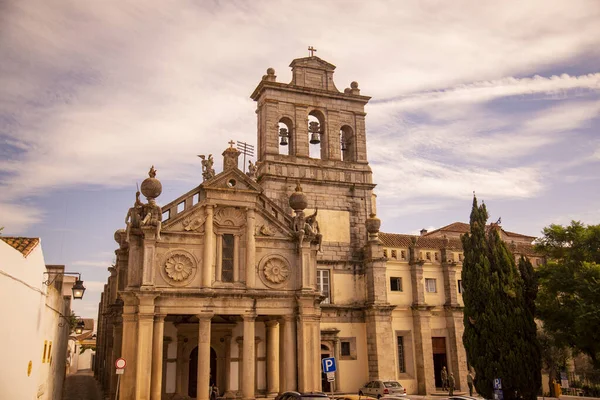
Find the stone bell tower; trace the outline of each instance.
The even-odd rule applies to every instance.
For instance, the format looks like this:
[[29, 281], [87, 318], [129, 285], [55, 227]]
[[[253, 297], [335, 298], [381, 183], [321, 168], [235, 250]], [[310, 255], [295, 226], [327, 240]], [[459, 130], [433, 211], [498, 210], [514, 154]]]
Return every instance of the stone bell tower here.
[[[269, 68], [250, 97], [257, 102], [258, 136], [258, 182], [265, 190], [266, 194], [284, 209], [291, 211], [287, 202], [299, 182], [308, 197], [308, 209], [319, 208], [318, 220], [323, 232], [324, 248], [323, 259], [329, 259], [328, 250], [334, 251], [338, 260], [343, 247], [349, 259], [366, 244], [367, 236], [365, 221], [374, 208], [372, 201], [372, 173], [367, 161], [364, 108], [371, 97], [361, 95], [356, 81], [341, 93], [332, 82], [335, 66], [315, 56], [295, 59], [291, 62], [292, 78], [290, 83], [278, 82], [273, 68]], [[336, 243], [335, 250], [327, 242]]]

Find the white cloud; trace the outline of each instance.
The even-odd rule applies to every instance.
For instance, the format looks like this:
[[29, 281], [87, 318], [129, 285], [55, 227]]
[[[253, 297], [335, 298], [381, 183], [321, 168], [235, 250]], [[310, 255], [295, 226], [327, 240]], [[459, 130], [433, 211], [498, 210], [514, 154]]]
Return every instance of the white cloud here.
[[[107, 187], [121, 187], [143, 179], [150, 165], [156, 165], [161, 180], [200, 181], [200, 166], [196, 153], [220, 154], [229, 138], [255, 143], [255, 106], [248, 96], [268, 66], [274, 66], [281, 82], [290, 81], [289, 60], [305, 55], [308, 43], [317, 46], [319, 56], [339, 66], [335, 80], [340, 90], [357, 79], [365, 95], [394, 100], [370, 106], [368, 122], [376, 130], [399, 127], [395, 110], [436, 109], [443, 126], [413, 126], [402, 144], [416, 151], [425, 141], [418, 138], [427, 132], [428, 144], [438, 149], [459, 148], [461, 153], [481, 157], [524, 154], [555, 139], [537, 135], [521, 140], [521, 147], [507, 152], [507, 136], [484, 137], [470, 134], [489, 126], [507, 130], [512, 122], [504, 118], [463, 120], [468, 106], [507, 96], [543, 93], [553, 95], [576, 89], [598, 89], [600, 74], [517, 79], [506, 76], [527, 76], [577, 57], [598, 55], [600, 9], [594, 1], [473, 3], [373, 2], [328, 3], [309, 1], [231, 3], [181, 2], [175, 7], [162, 1], [129, 2], [111, 1], [100, 7], [87, 1], [12, 2], [0, 16], [0, 53], [4, 54], [0, 69], [0, 125], [15, 153], [0, 162], [3, 215], [22, 197], [60, 188], [86, 184]], [[478, 182], [490, 193], [510, 192], [526, 198], [541, 189], [535, 166], [477, 172], [467, 167], [449, 168], [442, 163], [409, 161], [410, 172], [423, 186], [415, 191], [424, 195], [439, 189], [462, 193]], [[23, 229], [42, 218], [41, 213], [21, 208], [11, 213], [12, 226]], [[463, 110], [447, 108], [447, 104], [464, 104]], [[370, 145], [376, 155], [385, 152]], [[382, 158], [387, 163], [395, 162], [395, 158]]]
[[44, 214], [40, 209], [21, 204], [4, 202], [0, 201], [0, 225], [5, 228], [2, 233], [7, 236], [23, 234], [28, 226], [38, 223], [43, 220]]
[[108, 269], [111, 265], [111, 263], [106, 261], [83, 260], [82, 260], [77, 260], [79, 261], [74, 261], [70, 263], [74, 266], [95, 267]]

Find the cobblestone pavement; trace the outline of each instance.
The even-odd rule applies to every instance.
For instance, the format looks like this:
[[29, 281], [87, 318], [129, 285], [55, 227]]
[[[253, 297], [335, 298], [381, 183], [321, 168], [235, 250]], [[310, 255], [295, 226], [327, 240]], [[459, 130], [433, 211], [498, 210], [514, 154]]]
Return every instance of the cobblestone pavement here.
[[82, 370], [77, 373], [66, 377], [62, 400], [102, 400], [103, 398], [99, 386], [93, 376], [93, 372], [90, 370]]

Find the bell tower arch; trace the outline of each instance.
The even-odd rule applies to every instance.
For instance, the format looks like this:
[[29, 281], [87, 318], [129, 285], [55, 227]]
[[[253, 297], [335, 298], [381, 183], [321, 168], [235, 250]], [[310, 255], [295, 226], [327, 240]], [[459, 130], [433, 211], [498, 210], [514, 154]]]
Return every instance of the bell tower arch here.
[[283, 208], [291, 211], [287, 202], [298, 181], [309, 198], [309, 208], [318, 207], [321, 219], [327, 219], [327, 209], [338, 218], [343, 218], [333, 211], [348, 212], [349, 246], [355, 250], [362, 248], [366, 241], [365, 221], [372, 209], [372, 173], [367, 159], [365, 123], [365, 106], [371, 97], [361, 95], [357, 83], [353, 82], [342, 92], [337, 89], [333, 80], [335, 66], [315, 56], [294, 59], [291, 63], [292, 78], [289, 83], [278, 82], [273, 68], [269, 68], [250, 97], [256, 102], [258, 145], [257, 156], [259, 164], [257, 177], [266, 194]]

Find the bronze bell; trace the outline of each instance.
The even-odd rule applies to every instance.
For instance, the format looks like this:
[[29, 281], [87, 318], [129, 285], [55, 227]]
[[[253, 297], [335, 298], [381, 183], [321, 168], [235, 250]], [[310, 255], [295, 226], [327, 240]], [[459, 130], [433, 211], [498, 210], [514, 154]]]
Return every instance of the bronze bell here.
[[341, 140], [341, 151], [346, 151], [347, 149], [346, 141], [345, 140]]
[[288, 132], [286, 128], [280, 128], [280, 132], [279, 135], [281, 139], [280, 140], [280, 145], [283, 146], [287, 146], [288, 144]]
[[319, 134], [320, 134], [319, 129], [319, 123], [315, 121], [311, 121], [310, 123], [309, 121], [309, 132], [311, 132], [311, 137], [309, 142], [312, 144], [316, 144], [320, 143], [320, 139]]
[[311, 138], [309, 142], [312, 144], [319, 144], [320, 142], [319, 134], [318, 132], [314, 132], [311, 134]]

